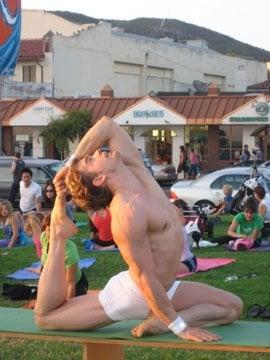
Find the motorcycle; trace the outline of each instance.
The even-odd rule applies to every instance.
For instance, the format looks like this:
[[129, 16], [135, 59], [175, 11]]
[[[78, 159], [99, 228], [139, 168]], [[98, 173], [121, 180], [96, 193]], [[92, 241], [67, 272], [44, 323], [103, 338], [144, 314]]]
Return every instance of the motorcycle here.
[[250, 198], [254, 198], [254, 189], [259, 185], [264, 187], [264, 178], [262, 174], [261, 175], [257, 167], [256, 162], [254, 162], [254, 163], [250, 177], [244, 180], [238, 191], [234, 197], [230, 205], [230, 214], [235, 215], [243, 211], [245, 201], [249, 199]]

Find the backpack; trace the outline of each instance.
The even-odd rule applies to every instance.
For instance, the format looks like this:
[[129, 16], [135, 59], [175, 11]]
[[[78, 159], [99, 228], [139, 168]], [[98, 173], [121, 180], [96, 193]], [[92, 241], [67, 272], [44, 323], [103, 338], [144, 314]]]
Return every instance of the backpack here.
[[11, 300], [13, 301], [18, 300], [28, 300], [35, 299], [37, 295], [37, 286], [24, 285], [19, 283], [10, 284], [8, 283], [3, 283], [3, 288], [2, 295], [7, 297]]

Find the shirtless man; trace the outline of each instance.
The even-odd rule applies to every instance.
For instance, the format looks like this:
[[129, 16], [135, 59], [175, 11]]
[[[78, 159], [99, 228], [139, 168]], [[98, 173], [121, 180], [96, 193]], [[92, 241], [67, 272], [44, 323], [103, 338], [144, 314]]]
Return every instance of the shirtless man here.
[[[239, 318], [242, 310], [242, 302], [238, 297], [230, 293], [200, 283], [181, 281], [175, 281], [175, 275], [179, 266], [182, 248], [182, 229], [177, 214], [176, 207], [171, 204], [162, 190], [144, 166], [138, 151], [127, 133], [108, 117], [103, 117], [88, 132], [81, 141], [72, 160], [71, 167], [60, 170], [55, 179], [57, 197], [51, 220], [51, 240], [48, 258], [40, 279], [35, 313], [37, 325], [44, 329], [71, 330], [81, 330], [105, 326], [115, 321], [135, 319], [145, 320], [131, 331], [133, 335], [139, 337], [146, 333], [158, 333], [172, 331], [180, 338], [197, 341], [215, 341], [220, 337], [202, 328], [210, 326], [230, 323]], [[111, 278], [102, 291], [89, 291], [87, 295], [66, 300], [66, 283], [64, 269], [64, 248], [65, 240], [76, 233], [75, 225], [66, 217], [64, 209], [64, 198], [66, 191], [66, 184], [78, 205], [84, 208], [99, 209], [109, 205], [112, 221], [112, 234], [129, 269]], [[109, 146], [110, 152], [99, 150], [105, 144]]]

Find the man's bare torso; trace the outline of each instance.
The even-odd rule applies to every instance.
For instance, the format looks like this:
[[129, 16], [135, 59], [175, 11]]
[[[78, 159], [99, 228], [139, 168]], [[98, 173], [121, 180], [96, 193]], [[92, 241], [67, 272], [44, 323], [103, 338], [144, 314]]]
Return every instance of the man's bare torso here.
[[[155, 274], [157, 278], [167, 291], [174, 281], [177, 269], [178, 268], [182, 250], [182, 229], [177, 214], [176, 209], [163, 194], [160, 196], [159, 192], [151, 191], [143, 189], [138, 193], [131, 193], [130, 196], [118, 196], [114, 198], [111, 205], [112, 225], [112, 231], [115, 243], [116, 242], [123, 257], [129, 267], [132, 276], [132, 267], [130, 263], [132, 261], [126, 253], [127, 243], [131, 241], [138, 242], [138, 237], [142, 237], [142, 231], [146, 232], [146, 241], [150, 251], [144, 254], [144, 261], [153, 261]], [[132, 248], [133, 254], [136, 258], [136, 252], [141, 251], [140, 243]]]

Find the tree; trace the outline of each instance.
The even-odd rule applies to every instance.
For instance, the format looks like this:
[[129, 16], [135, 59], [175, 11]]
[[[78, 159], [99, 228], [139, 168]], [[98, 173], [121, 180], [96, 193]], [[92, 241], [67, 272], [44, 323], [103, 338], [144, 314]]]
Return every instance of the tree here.
[[43, 138], [46, 146], [51, 146], [53, 143], [61, 155], [61, 160], [66, 156], [64, 155], [69, 153], [69, 141], [74, 142], [77, 138], [81, 138], [89, 128], [91, 125], [91, 112], [85, 109], [73, 110], [60, 117], [53, 119], [40, 134]]

